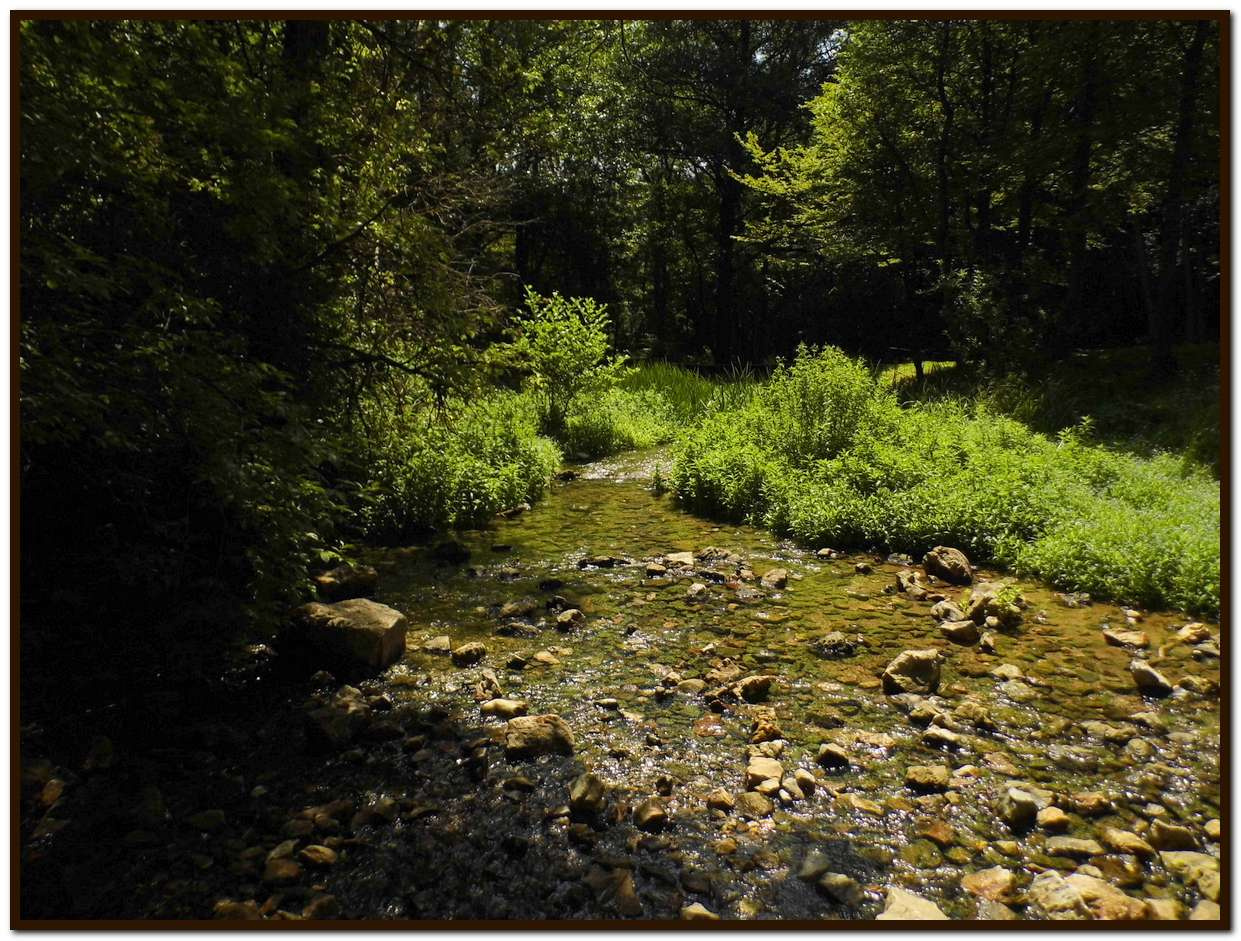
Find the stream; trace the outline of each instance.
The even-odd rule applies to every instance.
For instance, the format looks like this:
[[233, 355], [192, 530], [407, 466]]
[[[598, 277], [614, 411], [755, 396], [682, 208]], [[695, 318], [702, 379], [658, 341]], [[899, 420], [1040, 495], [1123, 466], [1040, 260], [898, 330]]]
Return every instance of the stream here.
[[[26, 842], [30, 902], [95, 917], [298, 917], [488, 919], [743, 918], [874, 919], [896, 886], [932, 903], [949, 918], [1180, 917], [1219, 898], [1220, 737], [1218, 625], [1207, 625], [1196, 644], [1176, 636], [1191, 618], [1072, 598], [1043, 585], [976, 569], [975, 580], [1011, 585], [1025, 600], [1020, 625], [992, 630], [983, 644], [955, 644], [940, 632], [930, 598], [899, 589], [898, 576], [922, 569], [903, 559], [802, 550], [759, 529], [697, 519], [650, 490], [655, 468], [669, 469], [668, 454], [648, 451], [585, 465], [537, 505], [484, 531], [455, 534], [470, 557], [447, 563], [432, 545], [370, 550], [364, 560], [381, 573], [377, 598], [409, 618], [405, 656], [381, 676], [354, 681], [371, 719], [351, 747], [324, 754], [308, 753], [301, 730], [305, 710], [334, 696], [341, 683], [320, 673], [290, 676], [265, 661], [233, 715], [109, 775], [85, 775], [75, 789], [99, 806], [115, 795], [118, 821], [49, 827]], [[479, 703], [500, 695], [568, 723], [574, 752], [518, 760], [504, 755], [504, 717], [482, 715]], [[905, 650], [938, 650], [942, 659], [936, 695], [891, 695], [880, 678], [886, 666]], [[1128, 667], [1143, 656], [1177, 688], [1162, 698], [1140, 696]], [[1038, 810], [1037, 821], [1006, 822], [1005, 794], [1014, 788]], [[570, 783], [589, 771], [604, 791], [570, 806]], [[481, 660], [459, 667], [446, 652], [474, 641], [486, 646]], [[778, 763], [777, 779], [749, 782], [747, 768], [755, 757]], [[1145, 633], [1146, 648], [1115, 646], [1104, 629]], [[752, 697], [725, 693], [750, 676], [771, 677]], [[958, 602], [967, 589], [925, 581], [930, 594]], [[1044, 873], [1085, 876], [1066, 903], [1062, 881]], [[111, 873], [96, 890], [82, 888], [85, 870]], [[583, 616], [558, 631], [558, 615], [572, 608]], [[688, 551], [692, 565], [668, 560]]]

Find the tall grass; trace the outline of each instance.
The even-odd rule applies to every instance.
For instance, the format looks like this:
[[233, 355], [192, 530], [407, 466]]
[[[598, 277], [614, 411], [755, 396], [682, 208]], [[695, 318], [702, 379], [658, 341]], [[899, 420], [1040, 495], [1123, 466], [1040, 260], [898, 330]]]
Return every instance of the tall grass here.
[[1083, 429], [1051, 438], [980, 404], [957, 399], [901, 407], [887, 382], [837, 350], [803, 351], [740, 407], [717, 412], [686, 433], [672, 476], [672, 486], [682, 504], [693, 510], [764, 525], [813, 546], [856, 547], [921, 553], [937, 544], [957, 545], [978, 561], [995, 562], [1068, 588], [1139, 604], [1213, 613], [1219, 609], [1219, 486], [1205, 469], [1166, 454], [1144, 459], [1091, 445]]

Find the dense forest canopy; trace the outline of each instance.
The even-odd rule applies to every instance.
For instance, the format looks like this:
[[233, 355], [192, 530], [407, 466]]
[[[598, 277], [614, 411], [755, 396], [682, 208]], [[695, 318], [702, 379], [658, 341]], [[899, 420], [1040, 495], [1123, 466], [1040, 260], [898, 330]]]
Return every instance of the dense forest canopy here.
[[[23, 590], [32, 606], [59, 600], [162, 617], [172, 599], [209, 596], [242, 582], [253, 611], [275, 610], [304, 591], [307, 570], [371, 505], [378, 467], [395, 466], [390, 443], [435, 435], [435, 415], [482, 388], [517, 385], [530, 365], [514, 338], [525, 290], [591, 298], [608, 308], [614, 345], [634, 357], [671, 358], [712, 366], [767, 363], [808, 340], [883, 359], [949, 356], [1001, 370], [1051, 360], [1077, 346], [1153, 343], [1165, 367], [1173, 343], [1213, 337], [1218, 325], [1218, 24], [1206, 21], [445, 20], [26, 21], [21, 24], [21, 296]], [[62, 583], [66, 566], [81, 576], [74, 592]]]

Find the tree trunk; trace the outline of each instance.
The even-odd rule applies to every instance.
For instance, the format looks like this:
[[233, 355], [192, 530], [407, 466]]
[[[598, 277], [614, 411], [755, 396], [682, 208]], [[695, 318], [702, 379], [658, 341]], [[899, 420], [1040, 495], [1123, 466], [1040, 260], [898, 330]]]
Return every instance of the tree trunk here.
[[1075, 139], [1070, 178], [1070, 198], [1065, 228], [1068, 239], [1069, 270], [1067, 291], [1061, 321], [1076, 319], [1081, 313], [1087, 251], [1088, 220], [1087, 216], [1094, 120], [1097, 101], [1099, 24], [1093, 21], [1086, 37], [1086, 45], [1079, 92], [1074, 102], [1075, 122]]
[[1208, 29], [1206, 20], [1195, 21], [1194, 33], [1186, 52], [1180, 99], [1179, 113], [1162, 221], [1158, 303], [1152, 336], [1152, 369], [1157, 375], [1176, 371], [1176, 362], [1173, 347], [1175, 320], [1177, 259], [1184, 233], [1184, 184], [1194, 126], [1194, 105], [1201, 68], [1202, 55]]

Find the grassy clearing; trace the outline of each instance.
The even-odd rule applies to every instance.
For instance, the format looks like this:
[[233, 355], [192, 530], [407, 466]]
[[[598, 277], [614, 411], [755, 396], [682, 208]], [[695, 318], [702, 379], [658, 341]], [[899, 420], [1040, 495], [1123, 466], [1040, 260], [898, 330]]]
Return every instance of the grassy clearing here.
[[1152, 607], [1170, 606], [1211, 614], [1219, 607], [1219, 487], [1208, 471], [1196, 463], [1162, 453], [1146, 459], [1091, 444], [1085, 427], [1048, 437], [980, 402], [943, 398], [902, 408], [887, 383], [858, 361], [829, 349], [803, 352], [739, 407], [714, 413], [685, 433], [671, 482], [680, 501], [691, 510], [766, 526], [811, 546], [855, 547], [921, 553], [936, 544], [957, 545], [978, 561], [994, 562], [1067, 588]]
[[951, 364], [939, 364], [918, 382], [909, 363], [886, 371], [900, 400], [925, 402], [958, 398], [981, 402], [992, 411], [1011, 417], [1046, 435], [1086, 422], [1096, 443], [1148, 457], [1161, 452], [1175, 453], [1219, 473], [1220, 427], [1220, 386], [1219, 349], [1216, 344], [1178, 347], [1179, 374], [1171, 380], [1151, 381], [1149, 349], [1141, 347], [1077, 353], [1049, 368], [1042, 376], [989, 379]]

